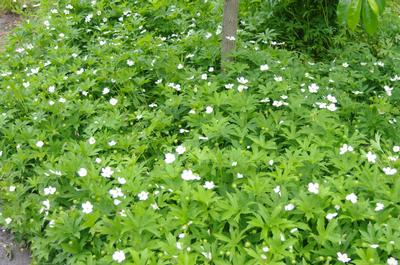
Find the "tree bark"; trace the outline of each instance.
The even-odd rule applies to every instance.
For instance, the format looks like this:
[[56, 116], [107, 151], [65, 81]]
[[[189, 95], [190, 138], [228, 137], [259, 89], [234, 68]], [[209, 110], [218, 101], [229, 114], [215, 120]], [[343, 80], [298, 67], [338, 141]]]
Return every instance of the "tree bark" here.
[[226, 62], [232, 61], [231, 52], [235, 49], [236, 43], [237, 32], [238, 22], [238, 14], [239, 0], [225, 0], [224, 7], [222, 31], [221, 55], [221, 68], [223, 72]]

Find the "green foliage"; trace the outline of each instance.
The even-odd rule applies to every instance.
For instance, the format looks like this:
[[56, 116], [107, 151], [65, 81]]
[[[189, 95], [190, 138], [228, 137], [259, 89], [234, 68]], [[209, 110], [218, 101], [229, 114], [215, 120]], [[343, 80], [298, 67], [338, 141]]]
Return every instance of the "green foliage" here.
[[0, 11], [11, 12], [20, 13], [36, 4], [37, 4], [38, 1], [33, 0], [1, 0], [0, 3]]
[[357, 25], [361, 22], [366, 31], [370, 34], [374, 34], [377, 30], [378, 24], [378, 17], [383, 14], [386, 2], [385, 0], [339, 0], [338, 9], [337, 7], [338, 14], [338, 18], [339, 22], [343, 25], [348, 25], [349, 29], [354, 31]]
[[[330, 51], [336, 60], [315, 62], [309, 56], [277, 48], [278, 30], [265, 29], [263, 20], [251, 16], [241, 24], [235, 63], [229, 65], [222, 76], [219, 70], [221, 1], [186, 1], [63, 0], [59, 1], [42, 1], [37, 16], [19, 27], [0, 57], [0, 154], [1, 225], [30, 243], [35, 264], [45, 265], [130, 264], [214, 264], [218, 265], [299, 264], [341, 264], [338, 253], [346, 254], [354, 264], [385, 264], [400, 257], [400, 195], [399, 162], [400, 78], [398, 40], [399, 16], [393, 16], [376, 38], [381, 38], [370, 50], [371, 43], [349, 41], [340, 49]], [[255, 0], [253, 8], [262, 5]]]
[[336, 36], [341, 34], [337, 26], [337, 17], [336, 12], [337, 0], [313, 0], [299, 1], [295, 0], [275, 1], [254, 1], [244, 0], [242, 7], [245, 13], [240, 17], [247, 22], [246, 31], [250, 31], [256, 33], [260, 33], [267, 29], [273, 30], [278, 36], [273, 40], [285, 48], [308, 53], [317, 58], [321, 58], [334, 44], [334, 40]]

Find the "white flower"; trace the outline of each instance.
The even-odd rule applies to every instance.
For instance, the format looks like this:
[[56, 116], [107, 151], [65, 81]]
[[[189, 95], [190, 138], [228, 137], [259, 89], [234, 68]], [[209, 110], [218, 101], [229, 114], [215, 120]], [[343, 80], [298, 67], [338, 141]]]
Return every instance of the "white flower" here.
[[109, 103], [113, 106], [115, 106], [118, 102], [118, 100], [114, 98], [111, 98], [109, 101]]
[[384, 89], [386, 93], [388, 96], [392, 96], [392, 94], [393, 88], [388, 86], [384, 86]]
[[179, 251], [180, 250], [182, 249], [182, 244], [180, 242], [176, 242], [176, 247]]
[[292, 211], [295, 207], [295, 205], [291, 203], [289, 204], [288, 204], [284, 207], [285, 211]]
[[333, 103], [330, 104], [326, 106], [328, 107], [326, 107], [328, 110], [333, 112], [337, 110], [337, 108], [335, 104]]
[[[86, 69], [80, 68], [76, 73], [78, 74], [76, 75], [81, 75], [85, 70]], [[60, 37], [62, 37], [63, 33], [62, 36], [60, 33]]]
[[123, 217], [126, 217], [127, 216], [125, 211], [123, 208], [118, 214]]
[[94, 137], [90, 137], [88, 141], [89, 144], [92, 145], [96, 143], [96, 141]]
[[149, 192], [143, 191], [139, 193], [138, 196], [139, 200], [144, 201], [148, 199]]
[[380, 203], [376, 203], [375, 211], [380, 211], [384, 209], [384, 204]]
[[210, 252], [201, 252], [201, 254], [209, 260], [213, 259], [212, 258], [212, 253]]
[[393, 148], [393, 152], [397, 153], [400, 152], [400, 146], [394, 146]]
[[332, 96], [333, 95], [328, 95], [327, 98], [327, 100], [333, 103], [337, 103], [337, 101], [336, 97]]
[[249, 88], [247, 86], [243, 85], [238, 85], [238, 89], [237, 87], [238, 92], [243, 92], [241, 91], [246, 90]]
[[213, 111], [213, 107], [209, 106], [207, 106], [205, 111], [207, 114], [211, 114]]
[[111, 168], [107, 166], [107, 167], [101, 169], [101, 175], [106, 178], [110, 178], [114, 172]]
[[264, 64], [260, 66], [260, 71], [265, 71], [269, 70], [269, 66], [266, 64]]
[[339, 261], [343, 263], [347, 263], [351, 261], [351, 260], [346, 253], [344, 253], [338, 252], [337, 255], [338, 262]]
[[77, 172], [77, 174], [81, 177], [83, 177], [87, 175], [87, 170], [84, 168], [80, 168]]
[[183, 64], [178, 64], [177, 67], [177, 69], [183, 69], [184, 68]]
[[192, 170], [183, 170], [182, 175], [181, 173], [181, 178], [184, 180], [188, 181], [189, 180], [200, 180], [201, 178], [197, 175], [192, 172]]
[[56, 192], [56, 188], [51, 186], [47, 187], [44, 189], [44, 195], [51, 195], [55, 193]]
[[109, 147], [110, 146], [112, 146], [116, 145], [116, 141], [112, 140], [108, 142]]
[[122, 177], [118, 177], [118, 182], [122, 185], [126, 184], [126, 179]]
[[115, 251], [112, 256], [112, 259], [118, 263], [122, 263], [125, 259], [125, 255], [123, 251], [121, 250], [117, 251]]
[[349, 64], [346, 62], [345, 62], [341, 65], [345, 68], [349, 67]]
[[202, 74], [201, 77], [202, 80], [207, 80], [208, 79], [208, 75], [206, 74]]
[[126, 62], [128, 66], [133, 66], [134, 65], [134, 61], [130, 60], [127, 60]]
[[12, 185], [13, 186], [9, 186], [9, 192], [14, 192], [16, 189], [16, 187]]
[[262, 251], [266, 253], [267, 252], [269, 252], [269, 247], [265, 246], [262, 248]]
[[104, 95], [108, 94], [110, 91], [108, 87], [104, 87], [106, 88], [103, 88], [102, 93]]
[[370, 247], [374, 249], [378, 248], [380, 246], [377, 244], [371, 244]]
[[168, 87], [174, 88], [176, 91], [181, 91], [181, 85], [179, 84], [172, 83], [168, 83]]
[[337, 216], [338, 215], [335, 211], [335, 213], [329, 213], [326, 215], [326, 219], [329, 220], [331, 220]]
[[55, 86], [50, 86], [48, 89], [49, 94], [50, 93], [54, 93], [55, 91]]
[[285, 105], [285, 102], [278, 100], [279, 101], [275, 100], [274, 100], [272, 104], [273, 106], [278, 107]]
[[93, 204], [92, 206], [91, 202], [87, 201], [81, 205], [82, 207], [82, 209], [83, 213], [88, 214], [92, 212], [93, 210]]
[[386, 167], [382, 169], [386, 175], [393, 175], [397, 173], [397, 169], [388, 167]]
[[350, 194], [346, 196], [346, 200], [350, 201], [354, 204], [357, 203], [358, 197], [353, 193]]
[[309, 92], [312, 93], [317, 93], [319, 89], [319, 86], [317, 84], [313, 83], [312, 84], [308, 86]]
[[274, 190], [274, 192], [280, 196], [281, 196], [281, 190], [280, 186], [276, 186], [273, 190]]
[[283, 81], [283, 77], [281, 76], [274, 76], [274, 80], [277, 82], [279, 82]]
[[165, 156], [165, 160], [164, 158], [165, 163], [170, 164], [174, 162], [175, 160], [176, 159], [174, 154], [170, 153], [166, 153]]
[[215, 187], [215, 185], [213, 181], [205, 181], [205, 184], [202, 186], [206, 189], [214, 189]]
[[236, 174], [238, 175], [236, 175], [238, 179], [242, 179], [244, 177], [243, 174], [239, 173]]
[[368, 161], [368, 162], [373, 163], [377, 162], [376, 161], [377, 155], [373, 153], [370, 151], [366, 154], [366, 157]]
[[317, 183], [309, 183], [308, 186], [308, 191], [311, 193], [318, 194], [319, 192], [319, 184]]
[[114, 199], [119, 197], [123, 197], [124, 195], [121, 189], [121, 188], [118, 187], [114, 189], [110, 189], [109, 192], [109, 193]]
[[5, 222], [7, 225], [11, 223], [12, 221], [12, 219], [8, 217], [8, 218], [5, 219]]
[[95, 160], [95, 162], [99, 164], [99, 162], [100, 164], [102, 160], [100, 160], [102, 159], [97, 157]]
[[40, 140], [36, 142], [36, 146], [39, 148], [43, 147], [44, 146], [44, 142]]
[[347, 152], [352, 152], [354, 150], [352, 146], [345, 144], [343, 144], [341, 148], [340, 147], [340, 151], [339, 154], [342, 155], [346, 153]]
[[242, 77], [237, 78], [237, 80], [239, 83], [244, 85], [248, 83], [248, 80], [246, 79], [242, 76]]
[[225, 84], [225, 88], [228, 89], [232, 89], [234, 86], [234, 84], [230, 83], [229, 84]]
[[47, 216], [48, 213], [49, 208], [50, 210], [50, 201], [48, 200], [44, 200], [46, 201], [42, 201], [42, 204], [43, 206], [40, 210], [40, 212], [41, 214], [44, 210]]
[[387, 259], [387, 264], [390, 265], [398, 265], [398, 261], [393, 257], [391, 257]]
[[180, 145], [176, 147], [175, 151], [180, 155], [182, 155], [186, 150], [186, 148], [182, 145]]
[[235, 37], [233, 36], [226, 36], [226, 39], [230, 41], [235, 41]]

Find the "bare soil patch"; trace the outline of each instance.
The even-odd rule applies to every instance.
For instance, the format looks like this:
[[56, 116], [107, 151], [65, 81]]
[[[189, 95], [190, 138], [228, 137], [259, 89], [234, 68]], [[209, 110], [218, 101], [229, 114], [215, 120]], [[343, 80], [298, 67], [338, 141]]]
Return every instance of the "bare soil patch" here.
[[0, 48], [1, 50], [4, 45], [6, 40], [7, 33], [8, 34], [13, 27], [15, 27], [20, 20], [20, 16], [17, 15], [12, 13], [2, 12], [0, 10]]
[[30, 254], [28, 250], [23, 247], [18, 245], [13, 239], [12, 235], [6, 231], [0, 228], [0, 265], [30, 265]]
[[[28, 250], [24, 248], [19, 245], [13, 240], [13, 236], [7, 231], [0, 228], [0, 265], [30, 265], [30, 254]], [[21, 18], [16, 14], [0, 12], [0, 51], [4, 46], [8, 33], [17, 25]]]

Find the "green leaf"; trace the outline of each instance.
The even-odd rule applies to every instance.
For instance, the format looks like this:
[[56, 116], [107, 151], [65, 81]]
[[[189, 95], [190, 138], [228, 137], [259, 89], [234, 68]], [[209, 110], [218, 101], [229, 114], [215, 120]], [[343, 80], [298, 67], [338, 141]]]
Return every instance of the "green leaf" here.
[[349, 9], [349, 5], [351, 0], [340, 0], [337, 7], [337, 12], [338, 22], [340, 25], [344, 25], [346, 24], [347, 14]]
[[383, 12], [385, 8], [386, 4], [386, 0], [375, 0], [375, 1], [377, 4], [379, 8], [379, 14], [381, 15]]
[[375, 33], [377, 31], [378, 23], [378, 19], [377, 15], [371, 8], [368, 3], [367, 4], [365, 0], [364, 6], [363, 4], [362, 17], [363, 25], [367, 33], [371, 35]]
[[366, 6], [370, 5], [369, 6], [373, 12], [374, 14], [379, 15], [379, 7], [375, 0], [368, 0], [368, 4], [364, 2], [364, 5], [362, 6]]
[[350, 30], [354, 31], [358, 24], [360, 20], [361, 9], [362, 5], [362, 0], [351, 0], [347, 14], [347, 24], [350, 29]]

